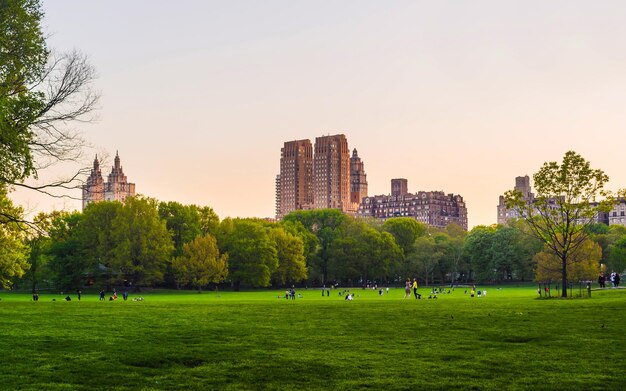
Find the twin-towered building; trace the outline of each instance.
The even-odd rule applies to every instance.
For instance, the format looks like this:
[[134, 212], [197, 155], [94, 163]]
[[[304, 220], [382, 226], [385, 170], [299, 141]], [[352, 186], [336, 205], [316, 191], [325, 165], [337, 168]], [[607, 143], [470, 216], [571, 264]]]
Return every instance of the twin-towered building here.
[[295, 210], [330, 208], [339, 209], [346, 213], [356, 214], [360, 200], [367, 195], [367, 179], [364, 169], [364, 165], [355, 148], [351, 158], [345, 134], [317, 137], [314, 147], [309, 139], [285, 142], [281, 150], [280, 173], [276, 178], [276, 218], [280, 219], [287, 214]]
[[425, 192], [421, 191], [415, 194], [408, 194], [407, 179], [392, 179], [392, 196], [380, 196], [368, 197], [368, 184], [363, 162], [354, 148], [351, 158], [345, 134], [316, 137], [314, 147], [309, 139], [285, 142], [281, 150], [280, 173], [276, 178], [276, 218], [280, 219], [294, 210], [332, 208], [341, 210], [346, 213], [363, 217], [372, 217], [382, 219], [401, 216], [411, 217], [435, 227], [444, 227], [450, 223], [455, 223], [467, 230], [467, 209], [461, 196], [437, 191]]
[[108, 181], [104, 182], [101, 171], [99, 162], [96, 155], [90, 175], [82, 189], [83, 190], [82, 199], [82, 204], [83, 210], [90, 203], [104, 201], [118, 201], [122, 202], [128, 197], [135, 195], [135, 183], [128, 183], [127, 178], [123, 171], [117, 151], [114, 161], [114, 165], [108, 177]]

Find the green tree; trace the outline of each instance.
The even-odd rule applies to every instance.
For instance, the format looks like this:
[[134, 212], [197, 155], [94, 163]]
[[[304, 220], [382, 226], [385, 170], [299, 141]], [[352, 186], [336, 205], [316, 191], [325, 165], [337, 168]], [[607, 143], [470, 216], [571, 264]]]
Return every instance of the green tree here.
[[[571, 255], [586, 241], [590, 234], [588, 227], [595, 222], [595, 217], [598, 213], [610, 211], [614, 202], [610, 193], [603, 189], [609, 177], [600, 169], [592, 169], [589, 162], [573, 151], [567, 151], [560, 166], [557, 162], [546, 162], [533, 177], [537, 196], [531, 204], [524, 200], [521, 193], [513, 190], [505, 193], [505, 201], [508, 208], [516, 209], [521, 217], [528, 225], [533, 235], [543, 242], [552, 253], [560, 259], [562, 289], [562, 296], [567, 298], [568, 267], [571, 263]], [[597, 197], [604, 197], [602, 201], [597, 201]]]
[[341, 237], [348, 217], [339, 210], [335, 209], [317, 209], [315, 210], [301, 210], [292, 212], [283, 218], [284, 223], [300, 222], [306, 229], [317, 237], [318, 246], [315, 252], [308, 261], [310, 271], [316, 274], [319, 278], [321, 284], [326, 284], [328, 279], [331, 251], [333, 242]]
[[[569, 254], [568, 261], [569, 281], [583, 281], [594, 280], [599, 275], [600, 271], [601, 247], [596, 243], [591, 240], [587, 239], [578, 246]], [[543, 250], [535, 256], [537, 264], [535, 280], [539, 281], [548, 282], [560, 280], [562, 271], [561, 259], [546, 245]]]
[[469, 262], [468, 279], [493, 280], [494, 276], [492, 258], [493, 260], [493, 243], [496, 230], [495, 226], [475, 226], [468, 234], [464, 246], [464, 252]]
[[227, 252], [229, 259], [229, 275], [235, 290], [239, 290], [242, 284], [257, 287], [265, 287], [270, 285], [271, 277], [278, 266], [278, 259], [276, 247], [268, 233], [268, 229], [259, 222], [247, 219], [233, 219], [227, 218], [221, 222], [218, 242], [222, 253]]
[[54, 214], [50, 224], [49, 234], [51, 243], [48, 252], [49, 256], [48, 265], [53, 275], [57, 288], [64, 289], [78, 289], [84, 285], [87, 277], [97, 266], [88, 259], [83, 256], [81, 242], [77, 234], [79, 225], [82, 218], [82, 214], [78, 212], [59, 212]]
[[590, 238], [598, 243], [602, 249], [602, 264], [606, 267], [612, 262], [611, 257], [612, 249], [612, 245], [626, 237], [626, 227], [619, 225], [614, 225], [608, 226], [605, 224], [598, 224], [595, 226], [601, 226], [605, 229], [592, 229], [591, 232]]
[[416, 239], [427, 234], [427, 227], [423, 224], [410, 217], [398, 217], [394, 218], [390, 218], [383, 223], [382, 228], [385, 232], [392, 234], [396, 242], [406, 255], [410, 252]]
[[112, 252], [113, 256], [110, 263], [114, 278], [119, 282], [125, 280], [136, 289], [145, 286], [161, 282], [167, 267], [173, 248], [172, 240], [166, 226], [165, 221], [161, 220], [158, 213], [156, 200], [142, 197], [128, 197], [112, 223], [113, 227], [112, 238], [116, 245]]
[[[5, 0], [0, 3], [0, 186], [16, 186], [49, 194], [63, 192], [68, 189], [79, 185], [79, 175], [34, 186], [22, 182], [29, 177], [37, 177], [38, 171], [60, 161], [77, 160], [81, 153], [82, 140], [69, 124], [75, 121], [88, 122], [99, 98], [90, 88], [96, 74], [83, 55], [73, 52], [56, 56], [49, 53], [41, 26], [43, 14], [39, 0]], [[11, 220], [22, 219], [20, 215], [12, 215]]]
[[281, 227], [277, 227], [270, 230], [269, 235], [274, 242], [277, 252], [278, 262], [278, 266], [272, 275], [272, 280], [278, 285], [290, 284], [305, 280], [307, 277], [307, 271], [306, 262], [304, 254], [304, 245], [303, 240], [299, 237], [291, 234]]
[[202, 233], [199, 214], [196, 207], [190, 206], [185, 206], [177, 202], [160, 202], [158, 209], [160, 218], [166, 222], [166, 226], [172, 237], [174, 246], [174, 257], [180, 256], [183, 252], [183, 245], [190, 242]]
[[81, 221], [77, 228], [76, 237], [82, 256], [89, 265], [92, 265], [89, 275], [91, 282], [108, 284], [117, 282], [118, 276], [113, 274], [113, 260], [115, 257], [115, 251], [118, 245], [117, 239], [114, 235], [114, 222], [121, 212], [123, 207], [122, 203], [115, 201], [103, 201], [105, 202], [90, 203], [83, 212]]
[[418, 237], [414, 243], [414, 247], [407, 259], [407, 264], [403, 278], [420, 277], [424, 279], [425, 285], [429, 285], [432, 280], [432, 276], [442, 256], [442, 255], [437, 249], [435, 241], [431, 236], [426, 237]]
[[218, 284], [224, 281], [228, 274], [228, 258], [227, 254], [220, 255], [216, 240], [211, 234], [203, 236], [198, 236], [192, 241], [183, 245], [183, 252], [181, 256], [174, 258], [172, 265], [178, 283], [182, 285], [191, 284], [201, 291], [202, 287], [211, 283]]
[[387, 232], [381, 232], [371, 227], [365, 221], [350, 218], [345, 221], [345, 228], [340, 237], [333, 242], [330, 253], [331, 257], [330, 270], [332, 275], [335, 279], [353, 283], [359, 283], [363, 284], [386, 281], [390, 274], [402, 257], [402, 251], [391, 234]]
[[201, 234], [204, 235], [210, 234], [215, 236], [218, 232], [220, 221], [218, 216], [211, 207], [203, 206], [192, 205], [191, 207], [195, 210], [199, 217]]
[[8, 197], [4, 187], [0, 185], [0, 285], [7, 288], [11, 286], [11, 281], [22, 276], [29, 267], [28, 260], [29, 250], [25, 243], [25, 237], [26, 227], [14, 218], [16, 215], [20, 221], [22, 214], [22, 209], [14, 206]]
[[617, 241], [609, 246], [609, 257], [608, 268], [611, 270], [621, 274], [626, 270], [626, 237], [623, 237]]
[[34, 293], [46, 279], [51, 279], [48, 263], [50, 257], [49, 252], [51, 241], [48, 233], [52, 223], [52, 219], [58, 214], [54, 212], [49, 214], [44, 213], [40, 213], [35, 217], [34, 222], [39, 229], [31, 229], [28, 236], [26, 243], [30, 251], [28, 262], [30, 267], [23, 276], [23, 280], [28, 282]]

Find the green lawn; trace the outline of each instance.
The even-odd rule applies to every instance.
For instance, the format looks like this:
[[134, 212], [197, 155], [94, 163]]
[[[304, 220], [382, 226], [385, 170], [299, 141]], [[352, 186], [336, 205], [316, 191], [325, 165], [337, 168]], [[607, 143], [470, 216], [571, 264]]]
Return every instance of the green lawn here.
[[[30, 302], [30, 295], [0, 293], [0, 388], [37, 390], [190, 389], [363, 389], [554, 389], [614, 390], [626, 388], [626, 290], [594, 291], [592, 299], [538, 300], [535, 286], [522, 287], [487, 288], [487, 297], [471, 298], [460, 289], [431, 300], [402, 299], [404, 289], [393, 289], [381, 298], [375, 291], [355, 289], [356, 299], [348, 303], [333, 290], [330, 297], [322, 297], [319, 290], [298, 290], [304, 296], [293, 301], [276, 298], [285, 291], [229, 292], [154, 292], [142, 294], [144, 302], [99, 302], [96, 294], [84, 294], [81, 301], [63, 302], [64, 295], [42, 294], [39, 302]], [[419, 291], [428, 298], [426, 288]]]

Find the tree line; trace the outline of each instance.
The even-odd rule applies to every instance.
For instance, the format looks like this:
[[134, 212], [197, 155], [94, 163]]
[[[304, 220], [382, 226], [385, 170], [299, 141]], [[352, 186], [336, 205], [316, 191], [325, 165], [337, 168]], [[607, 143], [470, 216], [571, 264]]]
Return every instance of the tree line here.
[[[157, 287], [201, 289], [224, 287], [235, 289], [261, 287], [342, 285], [349, 286], [402, 284], [405, 279], [417, 277], [423, 284], [523, 281], [559, 281], [558, 259], [545, 248], [543, 243], [532, 235], [524, 221], [515, 221], [508, 225], [476, 226], [469, 233], [453, 223], [440, 230], [407, 217], [392, 218], [385, 221], [355, 218], [333, 209], [293, 211], [280, 222], [251, 218], [219, 218], [211, 208], [160, 201], [138, 195], [123, 202], [102, 202], [89, 204], [83, 212], [57, 212], [39, 214], [36, 219], [38, 231], [14, 222], [4, 226], [0, 233], [0, 274], [4, 285], [25, 289], [79, 289], [89, 286], [100, 287], [125, 286], [130, 288]], [[606, 268], [619, 271], [626, 269], [626, 227], [596, 224], [589, 227], [589, 240], [572, 256], [578, 260], [569, 270], [570, 281], [595, 279]], [[0, 201], [11, 202], [0, 193]]]

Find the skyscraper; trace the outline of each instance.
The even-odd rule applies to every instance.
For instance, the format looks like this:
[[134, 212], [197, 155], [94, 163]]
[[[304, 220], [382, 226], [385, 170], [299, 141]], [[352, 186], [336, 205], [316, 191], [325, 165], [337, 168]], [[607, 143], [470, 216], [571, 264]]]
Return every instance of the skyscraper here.
[[358, 207], [362, 199], [368, 195], [368, 190], [367, 177], [364, 168], [364, 164], [358, 154], [356, 147], [350, 160], [350, 179], [351, 203], [354, 204], [352, 208], [354, 211], [358, 210]]
[[276, 190], [277, 198], [276, 213], [278, 220], [293, 210], [310, 209], [313, 204], [313, 186], [312, 182], [313, 162], [313, 149], [310, 139], [285, 142], [281, 150], [280, 173], [276, 179]]
[[314, 208], [334, 208], [339, 209], [345, 212], [354, 212], [351, 202], [350, 189], [350, 158], [347, 140], [344, 134], [337, 135], [317, 137], [315, 143], [313, 183], [313, 202]]

